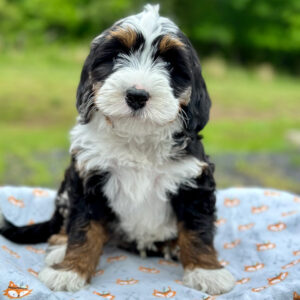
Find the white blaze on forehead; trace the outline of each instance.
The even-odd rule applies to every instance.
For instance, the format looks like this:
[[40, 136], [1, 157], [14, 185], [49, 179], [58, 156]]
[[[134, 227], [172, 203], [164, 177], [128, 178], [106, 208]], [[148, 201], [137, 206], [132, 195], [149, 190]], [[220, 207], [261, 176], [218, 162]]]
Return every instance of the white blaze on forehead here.
[[170, 20], [167, 18], [159, 16], [159, 5], [151, 5], [149, 4], [145, 6], [143, 11], [139, 14], [130, 16], [121, 20], [119, 25], [123, 27], [130, 26], [139, 31], [142, 32], [146, 39], [146, 43], [150, 39], [152, 41], [158, 36], [162, 34], [171, 33], [176, 34], [178, 27]]

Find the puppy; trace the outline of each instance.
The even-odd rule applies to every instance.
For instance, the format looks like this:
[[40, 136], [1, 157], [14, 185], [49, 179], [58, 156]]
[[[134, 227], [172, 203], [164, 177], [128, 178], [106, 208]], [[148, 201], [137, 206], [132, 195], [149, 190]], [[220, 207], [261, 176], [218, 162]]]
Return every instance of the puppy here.
[[76, 125], [71, 132], [71, 162], [56, 196], [56, 208], [51, 220], [43, 223], [18, 228], [6, 220], [1, 227], [1, 234], [12, 241], [19, 243], [36, 243], [49, 241], [51, 247], [46, 259], [47, 266], [39, 274], [39, 279], [53, 290], [77, 291], [85, 286], [91, 279], [99, 260], [104, 245], [111, 239], [132, 245], [143, 255], [150, 251], [163, 251], [166, 255], [179, 247], [179, 257], [184, 269], [183, 281], [185, 285], [210, 294], [219, 294], [227, 292], [233, 288], [235, 281], [232, 275], [219, 264], [213, 243], [215, 214], [215, 183], [213, 175], [214, 167], [206, 155], [198, 132], [202, 130], [208, 121], [211, 103], [201, 71], [196, 52], [188, 39], [172, 21], [159, 15], [157, 6], [146, 5], [142, 12], [119, 21], [92, 41], [90, 52], [84, 64], [77, 92], [77, 107], [79, 114]]

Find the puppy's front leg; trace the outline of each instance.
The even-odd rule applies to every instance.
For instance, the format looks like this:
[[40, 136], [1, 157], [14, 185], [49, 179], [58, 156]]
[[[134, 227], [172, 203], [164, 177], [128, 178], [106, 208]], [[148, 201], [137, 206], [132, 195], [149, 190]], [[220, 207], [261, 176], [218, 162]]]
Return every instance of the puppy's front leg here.
[[217, 259], [217, 254], [213, 246], [206, 244], [201, 238], [201, 232], [185, 229], [183, 224], [179, 224], [179, 236], [178, 241], [180, 248], [180, 258], [184, 268], [184, 274], [183, 281], [186, 286], [200, 290], [209, 294], [214, 295], [225, 293], [229, 291], [233, 288], [235, 281], [230, 272], [221, 266]]
[[71, 226], [68, 236], [68, 238], [66, 254], [62, 262], [53, 265], [45, 268], [39, 273], [39, 279], [47, 285], [51, 289], [55, 291], [65, 290], [74, 292], [82, 288], [90, 281], [91, 277], [95, 270], [104, 245], [108, 238], [105, 228], [99, 221], [86, 221], [78, 218]]
[[235, 280], [231, 273], [220, 265], [217, 259], [217, 254], [213, 245], [215, 213], [215, 185], [212, 173], [214, 168], [210, 164], [195, 181], [196, 187], [181, 187], [178, 193], [172, 197], [172, 204], [178, 220], [178, 244], [180, 248], [180, 257], [184, 270], [183, 283], [187, 286], [197, 289], [212, 295], [225, 293], [231, 290], [235, 284]]

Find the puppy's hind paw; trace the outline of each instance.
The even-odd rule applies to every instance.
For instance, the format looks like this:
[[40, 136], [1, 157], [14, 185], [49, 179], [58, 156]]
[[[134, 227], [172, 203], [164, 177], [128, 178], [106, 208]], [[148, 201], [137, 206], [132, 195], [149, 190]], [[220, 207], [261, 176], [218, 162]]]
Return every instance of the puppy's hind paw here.
[[184, 285], [201, 291], [207, 293], [211, 295], [217, 295], [225, 293], [230, 291], [234, 287], [235, 283], [235, 279], [231, 273], [227, 270], [225, 268], [212, 270], [199, 268], [196, 268], [192, 270], [185, 269], [184, 273], [183, 280]]

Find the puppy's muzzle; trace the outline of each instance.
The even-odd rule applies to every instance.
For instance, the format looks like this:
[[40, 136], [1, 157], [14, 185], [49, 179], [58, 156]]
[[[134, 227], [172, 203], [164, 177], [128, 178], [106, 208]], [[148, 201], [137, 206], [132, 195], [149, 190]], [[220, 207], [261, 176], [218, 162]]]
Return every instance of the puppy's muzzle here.
[[150, 96], [148, 92], [146, 90], [142, 89], [138, 89], [135, 87], [130, 87], [126, 92], [126, 96], [125, 98], [128, 105], [128, 106], [134, 110], [137, 110], [143, 108], [148, 100]]

